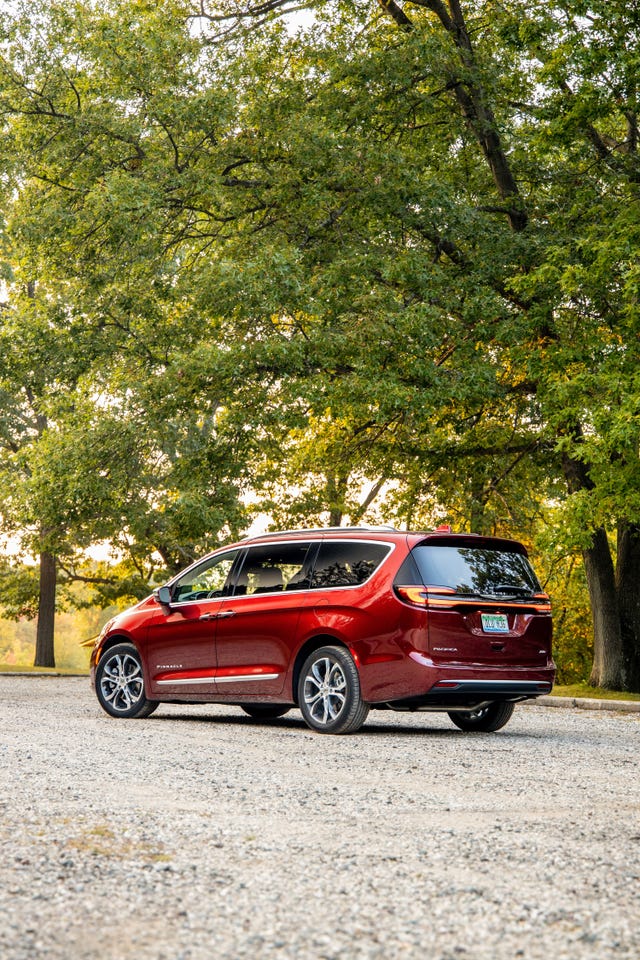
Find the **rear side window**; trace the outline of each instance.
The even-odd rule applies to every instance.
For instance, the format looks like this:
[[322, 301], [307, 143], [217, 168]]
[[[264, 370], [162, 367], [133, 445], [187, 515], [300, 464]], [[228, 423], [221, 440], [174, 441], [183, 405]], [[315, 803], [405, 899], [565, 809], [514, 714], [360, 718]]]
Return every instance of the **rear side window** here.
[[518, 552], [485, 547], [423, 544], [414, 548], [411, 555], [416, 563], [422, 582], [426, 585], [447, 587], [462, 595], [513, 596], [529, 596], [540, 591], [541, 587], [526, 556]]
[[370, 542], [324, 541], [320, 547], [311, 584], [312, 589], [354, 586], [364, 583], [374, 572], [391, 550], [391, 545]]

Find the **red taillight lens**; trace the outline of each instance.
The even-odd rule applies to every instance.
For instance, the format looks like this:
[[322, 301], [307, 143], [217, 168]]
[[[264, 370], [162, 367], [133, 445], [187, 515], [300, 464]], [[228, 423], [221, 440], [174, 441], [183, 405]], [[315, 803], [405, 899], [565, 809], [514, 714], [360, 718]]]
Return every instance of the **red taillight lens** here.
[[401, 600], [414, 606], [426, 607], [428, 598], [427, 590], [422, 586], [395, 586], [396, 593]]
[[395, 591], [399, 598], [405, 602], [422, 607], [428, 606], [428, 600], [429, 596], [455, 596], [456, 590], [450, 587], [444, 586], [427, 586], [419, 585], [401, 586], [395, 585]]
[[533, 599], [535, 600], [537, 605], [536, 609], [540, 612], [551, 612], [551, 600], [549, 596], [546, 592], [541, 592], [533, 594]]

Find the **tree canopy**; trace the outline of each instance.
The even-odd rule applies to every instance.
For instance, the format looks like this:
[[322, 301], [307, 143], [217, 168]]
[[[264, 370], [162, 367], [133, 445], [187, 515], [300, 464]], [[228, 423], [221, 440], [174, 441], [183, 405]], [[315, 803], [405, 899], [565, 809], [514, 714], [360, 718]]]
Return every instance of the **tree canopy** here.
[[16, 5], [3, 13], [0, 103], [3, 127], [4, 256], [7, 297], [2, 316], [2, 518], [30, 552], [53, 559], [62, 577], [93, 576], [107, 597], [120, 589], [109, 570], [90, 574], [82, 566], [83, 549], [100, 539], [120, 550], [123, 590], [133, 596], [201, 550], [247, 526], [247, 502], [282, 523], [359, 522], [378, 517], [413, 526], [449, 518], [460, 528], [543, 537], [549, 558], [583, 554], [594, 620], [594, 682], [640, 689], [640, 478], [638, 128], [638, 14], [621, 2], [461, 2], [450, 0], [309, 3], [301, 21], [295, 3], [79, 2]]

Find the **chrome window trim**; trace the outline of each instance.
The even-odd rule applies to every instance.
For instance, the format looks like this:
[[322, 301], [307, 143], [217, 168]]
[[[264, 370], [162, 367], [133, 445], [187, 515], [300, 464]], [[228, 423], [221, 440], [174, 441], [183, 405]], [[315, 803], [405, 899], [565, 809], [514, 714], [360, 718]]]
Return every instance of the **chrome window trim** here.
[[343, 586], [311, 587], [306, 591], [300, 591], [303, 592], [316, 593], [329, 590], [333, 591], [338, 590], [354, 590], [359, 589], [369, 582], [396, 549], [397, 543], [381, 540], [340, 537], [333, 537], [325, 538], [320, 543], [353, 543], [376, 544], [390, 548], [374, 569], [367, 579], [358, 584], [347, 585]]
[[[173, 578], [167, 582], [167, 586], [172, 587], [184, 576], [208, 560], [223, 560], [226, 553], [231, 554], [236, 553], [237, 555], [233, 560], [231, 569], [241, 555], [246, 552], [246, 548], [243, 544], [228, 548], [220, 548], [222, 551], [218, 557], [217, 553], [206, 556], [188, 566]], [[171, 601], [171, 609], [206, 602], [206, 600], [176, 601]], [[231, 598], [229, 597], [215, 597], [206, 599], [221, 601]], [[244, 564], [244, 556], [242, 561]]]
[[[195, 604], [200, 604], [208, 602], [230, 602], [257, 597], [262, 598], [276, 596], [313, 593], [312, 594], [328, 590], [353, 590], [361, 588], [373, 577], [396, 549], [397, 543], [389, 541], [332, 536], [328, 538], [315, 538], [308, 541], [309, 546], [328, 542], [337, 543], [362, 543], [367, 544], [371, 543], [381, 545], [390, 548], [385, 556], [366, 580], [359, 584], [342, 586], [319, 587], [288, 591], [284, 590], [268, 592], [264, 592], [257, 594], [238, 594], [201, 600], [171, 603], [172, 610]], [[273, 545], [283, 545], [293, 542], [289, 540], [274, 540]], [[244, 548], [248, 553], [252, 546], [247, 544]], [[261, 543], [255, 546], [272, 545]]]

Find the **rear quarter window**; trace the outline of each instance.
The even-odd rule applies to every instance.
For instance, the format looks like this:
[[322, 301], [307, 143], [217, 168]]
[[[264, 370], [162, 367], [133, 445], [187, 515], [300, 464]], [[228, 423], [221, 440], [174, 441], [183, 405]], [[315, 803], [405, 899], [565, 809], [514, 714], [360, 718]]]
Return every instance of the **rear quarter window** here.
[[320, 546], [313, 574], [311, 585], [312, 589], [355, 586], [361, 585], [370, 578], [392, 549], [392, 545], [370, 542], [324, 541]]

